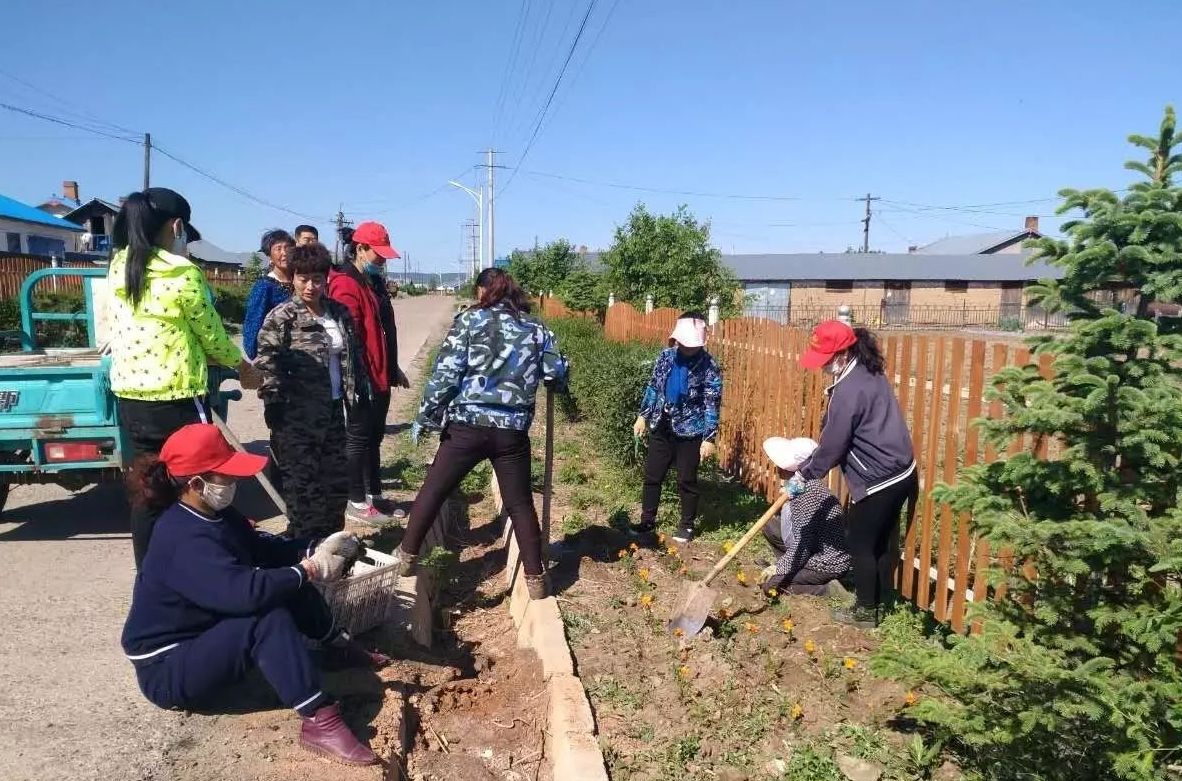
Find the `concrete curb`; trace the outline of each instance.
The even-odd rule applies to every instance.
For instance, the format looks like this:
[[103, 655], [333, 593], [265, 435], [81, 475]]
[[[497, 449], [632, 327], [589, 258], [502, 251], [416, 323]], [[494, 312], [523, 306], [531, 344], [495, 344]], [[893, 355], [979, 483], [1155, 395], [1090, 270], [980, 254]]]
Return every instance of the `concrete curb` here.
[[[564, 626], [556, 598], [552, 596], [542, 600], [530, 600], [526, 586], [517, 544], [510, 521], [506, 519], [503, 534], [507, 552], [505, 575], [510, 591], [508, 603], [517, 631], [517, 646], [534, 650], [541, 662], [548, 700], [545, 752], [550, 759], [554, 781], [609, 781], [604, 760], [598, 741], [595, 721], [585, 690], [575, 671], [573, 657], [565, 636]], [[491, 489], [496, 507], [504, 507], [494, 476]]]

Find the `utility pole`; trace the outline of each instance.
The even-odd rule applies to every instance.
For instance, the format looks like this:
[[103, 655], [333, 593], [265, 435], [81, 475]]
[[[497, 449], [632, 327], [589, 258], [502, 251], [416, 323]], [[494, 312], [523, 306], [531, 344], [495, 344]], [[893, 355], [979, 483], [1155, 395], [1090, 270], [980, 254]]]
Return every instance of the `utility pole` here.
[[143, 142], [144, 152], [143, 177], [143, 190], [147, 190], [150, 185], [150, 177], [151, 139], [150, 133], [144, 133], [144, 138]]
[[868, 192], [864, 199], [857, 199], [865, 201], [865, 215], [862, 221], [863, 225], [863, 238], [862, 253], [869, 253], [869, 234], [871, 218], [872, 214], [871, 209], [871, 202], [882, 199], [879, 197], [873, 197]]
[[335, 219], [336, 231], [335, 257], [338, 264], [342, 262], [344, 247], [342, 241], [341, 232], [343, 228], [352, 226], [352, 221], [345, 218], [343, 211], [339, 209]]
[[495, 215], [494, 204], [495, 198], [494, 179], [495, 159], [496, 150], [490, 148], [486, 150], [487, 160], [487, 169], [488, 231], [488, 243], [487, 266], [492, 267], [495, 263]]

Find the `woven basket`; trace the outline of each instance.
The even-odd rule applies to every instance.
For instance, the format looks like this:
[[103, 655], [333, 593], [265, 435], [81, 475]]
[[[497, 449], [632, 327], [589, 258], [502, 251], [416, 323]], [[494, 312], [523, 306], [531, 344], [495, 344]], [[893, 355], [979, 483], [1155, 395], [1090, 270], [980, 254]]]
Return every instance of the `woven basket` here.
[[396, 618], [399, 609], [398, 582], [398, 569], [392, 556], [367, 548], [364, 552], [362, 558], [355, 563], [349, 576], [333, 583], [317, 584], [330, 608], [338, 626], [342, 627], [355, 636]]

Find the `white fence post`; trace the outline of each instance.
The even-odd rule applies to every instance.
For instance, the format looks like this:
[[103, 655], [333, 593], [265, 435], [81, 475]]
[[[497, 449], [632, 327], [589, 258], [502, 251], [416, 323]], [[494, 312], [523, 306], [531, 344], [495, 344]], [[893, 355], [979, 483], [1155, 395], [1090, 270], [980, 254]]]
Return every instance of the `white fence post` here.
[[708, 314], [708, 325], [712, 327], [716, 326], [720, 319], [720, 313], [719, 298], [715, 296], [710, 299]]
[[837, 319], [848, 325], [852, 325], [852, 320], [851, 307], [844, 304], [839, 306], [837, 312]]
[[607, 305], [609, 309], [616, 304], [615, 299], [614, 292], [609, 294], [608, 302]]
[[654, 299], [651, 293], [646, 296], [645, 303], [645, 313], [647, 314], [652, 312], [654, 308]]

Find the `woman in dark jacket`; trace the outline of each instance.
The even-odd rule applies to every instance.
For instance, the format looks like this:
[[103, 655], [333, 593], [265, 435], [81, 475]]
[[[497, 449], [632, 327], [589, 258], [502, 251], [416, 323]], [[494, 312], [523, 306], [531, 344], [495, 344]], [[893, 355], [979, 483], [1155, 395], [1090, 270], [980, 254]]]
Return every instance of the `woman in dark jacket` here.
[[853, 609], [834, 612], [837, 619], [864, 627], [876, 625], [892, 601], [894, 567], [899, 558], [898, 527], [904, 502], [914, 507], [919, 487], [910, 433], [891, 384], [884, 374], [884, 361], [874, 335], [864, 328], [855, 329], [838, 319], [820, 323], [813, 331], [811, 347], [800, 359], [804, 369], [826, 368], [836, 379], [826, 392], [829, 397], [817, 450], [804, 462], [789, 489], [790, 495], [802, 487], [802, 482], [819, 478], [840, 465], [851, 496], [846, 544], [853, 559], [856, 597]]
[[295, 247], [294, 239], [285, 230], [275, 229], [263, 234], [259, 250], [270, 259], [270, 268], [267, 274], [256, 280], [249, 293], [246, 301], [243, 325], [243, 349], [249, 359], [253, 361], [257, 354], [257, 342], [258, 334], [266, 317], [276, 306], [291, 299], [293, 292], [292, 278], [288, 265], [290, 253]]
[[302, 717], [301, 746], [347, 765], [376, 764], [375, 754], [351, 733], [332, 697], [324, 691], [305, 641], [316, 640], [325, 648], [325, 660], [337, 666], [382, 667], [390, 658], [367, 651], [336, 625], [325, 600], [311, 584], [339, 580], [362, 550], [356, 537], [340, 532], [321, 540], [287, 540], [262, 533], [232, 507], [237, 481], [259, 473], [267, 458], [234, 451], [214, 425], [192, 423], [168, 438], [158, 458], [149, 454], [136, 462], [129, 481], [134, 502], [163, 510], [152, 531], [146, 555], [135, 582], [131, 606], [120, 644], [134, 668], [142, 694], [161, 708], [192, 709], [243, 678], [251, 667], [258, 667], [284, 703]]

